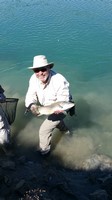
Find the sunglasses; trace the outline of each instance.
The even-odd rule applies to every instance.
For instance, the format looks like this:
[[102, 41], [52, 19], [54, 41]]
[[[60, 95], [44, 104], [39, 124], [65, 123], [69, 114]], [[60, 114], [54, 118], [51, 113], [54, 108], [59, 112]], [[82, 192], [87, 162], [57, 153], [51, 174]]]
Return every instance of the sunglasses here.
[[43, 72], [47, 71], [47, 68], [43, 67], [42, 68], [34, 69], [33, 68], [34, 73], [39, 73], [40, 71]]

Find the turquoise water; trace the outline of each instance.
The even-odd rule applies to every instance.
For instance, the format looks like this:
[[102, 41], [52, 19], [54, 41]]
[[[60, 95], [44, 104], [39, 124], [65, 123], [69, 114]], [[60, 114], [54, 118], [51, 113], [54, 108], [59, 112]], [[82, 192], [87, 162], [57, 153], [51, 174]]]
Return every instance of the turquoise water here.
[[[28, 85], [28, 81], [32, 73], [33, 72], [26, 68], [32, 65], [32, 60], [35, 55], [42, 54], [46, 55], [49, 61], [55, 63], [54, 70], [55, 70], [61, 73], [69, 80], [72, 93], [77, 105], [77, 117], [67, 119], [67, 123], [73, 131], [74, 135], [73, 145], [68, 146], [70, 154], [74, 154], [75, 158], [79, 159], [79, 157], [87, 155], [91, 152], [97, 151], [112, 156], [112, 150], [111, 146], [112, 138], [112, 128], [111, 124], [112, 118], [112, 109], [111, 103], [112, 94], [111, 92], [112, 80], [112, 1], [110, 0], [62, 0], [55, 0], [50, 1], [46, 0], [0, 0], [0, 52], [0, 83], [5, 89], [8, 97], [19, 97], [20, 101], [18, 107], [24, 106], [24, 99]], [[19, 132], [19, 135], [24, 135], [24, 139], [19, 136], [19, 140], [25, 142], [27, 137], [33, 144], [33, 139], [26, 134], [31, 127], [33, 127], [33, 133], [37, 131], [32, 124], [36, 121], [35, 117], [32, 122], [25, 126], [21, 125], [21, 120], [22, 112], [19, 108], [15, 124], [13, 125], [14, 133]], [[59, 142], [55, 151], [61, 151]], [[82, 151], [79, 152], [77, 144], [82, 147]], [[76, 149], [72, 152], [75, 143]], [[41, 124], [41, 119], [37, 122]], [[78, 152], [76, 156], [74, 152]], [[63, 149], [65, 148], [63, 144]]]

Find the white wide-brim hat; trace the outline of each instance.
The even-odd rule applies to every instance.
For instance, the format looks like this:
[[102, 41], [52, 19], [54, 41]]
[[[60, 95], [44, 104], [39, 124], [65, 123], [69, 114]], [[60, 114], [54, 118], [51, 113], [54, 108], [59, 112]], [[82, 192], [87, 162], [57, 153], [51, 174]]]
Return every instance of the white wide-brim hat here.
[[37, 55], [39, 56], [35, 56], [33, 59], [33, 66], [32, 67], [28, 67], [28, 69], [34, 69], [38, 68], [47, 67], [51, 69], [54, 65], [54, 63], [48, 63], [46, 56], [42, 55]]

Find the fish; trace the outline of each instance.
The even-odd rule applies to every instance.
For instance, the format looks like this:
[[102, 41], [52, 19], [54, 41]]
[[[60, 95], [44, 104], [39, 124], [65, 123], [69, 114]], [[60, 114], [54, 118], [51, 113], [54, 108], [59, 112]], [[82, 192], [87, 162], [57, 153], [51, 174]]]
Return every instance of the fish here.
[[63, 111], [61, 112], [66, 113], [66, 111], [67, 111], [71, 108], [75, 106], [76, 105], [72, 102], [61, 101], [57, 102], [56, 102], [46, 106], [38, 106], [37, 108], [38, 110], [36, 111], [40, 113], [39, 114], [38, 116], [45, 115], [50, 115], [57, 111]]

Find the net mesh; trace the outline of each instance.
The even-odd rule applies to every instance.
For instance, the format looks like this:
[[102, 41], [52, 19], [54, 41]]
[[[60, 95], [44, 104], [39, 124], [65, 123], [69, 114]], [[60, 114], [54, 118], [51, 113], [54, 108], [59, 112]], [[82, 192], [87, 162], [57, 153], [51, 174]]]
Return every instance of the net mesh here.
[[5, 102], [1, 102], [0, 105], [5, 113], [5, 114], [10, 125], [14, 122], [16, 116], [16, 112], [17, 104], [19, 99], [15, 98], [6, 98], [6, 101]]

